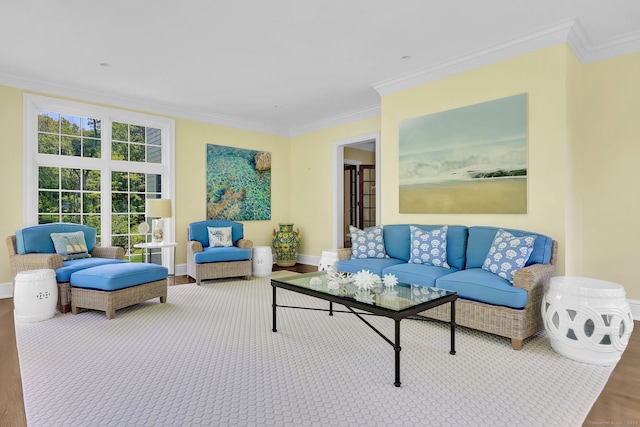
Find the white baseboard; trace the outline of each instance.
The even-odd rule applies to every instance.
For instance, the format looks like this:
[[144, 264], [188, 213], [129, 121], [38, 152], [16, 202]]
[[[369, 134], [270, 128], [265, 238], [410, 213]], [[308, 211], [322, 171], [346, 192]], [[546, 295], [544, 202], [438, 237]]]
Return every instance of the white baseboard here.
[[13, 283], [11, 282], [7, 282], [5, 283], [0, 283], [0, 299], [12, 298], [13, 296]]
[[298, 263], [308, 265], [315, 265], [315, 266], [319, 265], [321, 256], [306, 255], [304, 254], [298, 254], [297, 261]]

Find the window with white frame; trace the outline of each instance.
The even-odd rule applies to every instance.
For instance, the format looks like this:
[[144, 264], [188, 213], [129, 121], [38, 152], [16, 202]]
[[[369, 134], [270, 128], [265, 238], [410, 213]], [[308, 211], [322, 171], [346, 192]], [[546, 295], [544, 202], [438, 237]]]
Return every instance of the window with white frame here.
[[[36, 224], [56, 222], [69, 222], [89, 225], [97, 229], [99, 242], [105, 245], [115, 245], [124, 247], [127, 259], [131, 261], [143, 261], [142, 249], [133, 248], [135, 244], [149, 241], [151, 236], [139, 232], [138, 226], [145, 221], [145, 201], [149, 198], [174, 198], [174, 120], [103, 107], [26, 94], [24, 100], [25, 139], [24, 144], [24, 224]], [[175, 233], [171, 223], [164, 233], [173, 240]]]

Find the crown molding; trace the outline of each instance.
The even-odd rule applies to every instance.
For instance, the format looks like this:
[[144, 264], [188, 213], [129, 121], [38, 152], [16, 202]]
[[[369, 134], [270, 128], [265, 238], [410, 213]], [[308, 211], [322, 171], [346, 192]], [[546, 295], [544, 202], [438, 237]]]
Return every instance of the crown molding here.
[[457, 74], [527, 53], [559, 43], [565, 42], [576, 18], [571, 18], [557, 23], [540, 31], [506, 42], [493, 45], [486, 48], [466, 53], [416, 72], [410, 73], [373, 84], [372, 87], [382, 96]]
[[381, 104], [370, 105], [370, 106], [337, 115], [332, 116], [316, 121], [304, 126], [290, 129], [290, 136], [293, 137], [308, 134], [317, 131], [353, 122], [359, 120], [370, 118], [381, 114]]
[[567, 43], [571, 48], [581, 63], [585, 64], [588, 63], [606, 59], [621, 55], [640, 51], [640, 32], [633, 33], [602, 43], [596, 44], [592, 43], [587, 33], [583, 28], [577, 19], [567, 37]]
[[100, 92], [68, 87], [64, 85], [19, 77], [14, 75], [0, 74], [0, 84], [40, 93], [92, 102], [116, 107], [142, 111], [148, 113], [191, 120], [272, 135], [288, 137], [290, 132], [288, 128], [277, 127], [249, 121], [233, 117], [208, 113], [159, 104], [153, 101], [115, 96]]

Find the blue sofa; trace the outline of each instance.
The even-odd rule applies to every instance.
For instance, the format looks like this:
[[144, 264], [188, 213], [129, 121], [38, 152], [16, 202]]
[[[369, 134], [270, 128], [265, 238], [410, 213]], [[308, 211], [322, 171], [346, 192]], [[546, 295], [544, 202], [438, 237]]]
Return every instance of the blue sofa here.
[[[124, 249], [120, 247], [102, 247], [96, 245], [96, 229], [90, 226], [68, 223], [53, 223], [26, 227], [16, 231], [15, 235], [7, 237], [6, 241], [8, 249], [11, 268], [13, 277], [20, 271], [39, 269], [51, 269], [55, 270], [58, 289], [58, 307], [62, 313], [70, 312], [71, 294], [70, 278], [73, 273], [85, 269], [102, 265], [124, 262]], [[92, 256], [88, 258], [64, 260], [57, 252], [51, 237], [51, 233], [68, 233], [83, 231], [88, 253]]]
[[[446, 250], [446, 261], [449, 267], [410, 263], [411, 237], [410, 224], [383, 225], [383, 240], [386, 257], [350, 259], [351, 248], [340, 249], [339, 260], [335, 265], [338, 271], [354, 273], [365, 269], [382, 277], [386, 274], [393, 274], [401, 282], [454, 290], [459, 294], [456, 304], [456, 324], [510, 338], [513, 349], [520, 350], [525, 339], [535, 334], [544, 328], [541, 312], [542, 299], [550, 279], [555, 273], [557, 242], [548, 236], [520, 230], [502, 228], [516, 237], [536, 236], [531, 253], [524, 267], [517, 270], [513, 275], [513, 283], [495, 273], [482, 268], [499, 227], [447, 225]], [[421, 314], [427, 317], [448, 321], [450, 316], [449, 308], [441, 306]], [[441, 229], [442, 225], [412, 225], [426, 232]]]
[[[195, 279], [198, 286], [202, 280], [242, 276], [249, 281], [252, 277], [252, 257], [253, 241], [244, 238], [243, 224], [238, 222], [223, 220], [207, 220], [191, 223], [188, 227], [187, 258], [187, 275]], [[232, 237], [231, 247], [210, 247], [208, 227], [231, 227]]]

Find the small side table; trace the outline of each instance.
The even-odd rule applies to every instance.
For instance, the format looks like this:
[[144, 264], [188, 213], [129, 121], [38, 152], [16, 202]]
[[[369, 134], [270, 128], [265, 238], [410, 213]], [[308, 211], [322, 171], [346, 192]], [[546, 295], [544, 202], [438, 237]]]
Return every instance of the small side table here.
[[272, 275], [273, 259], [272, 252], [270, 246], [255, 246], [252, 250], [252, 275], [258, 277], [266, 277]]
[[134, 244], [134, 248], [140, 248], [145, 250], [145, 262], [148, 263], [150, 262], [150, 257], [149, 259], [151, 249], [156, 249], [173, 248], [173, 270], [174, 282], [176, 274], [175, 267], [175, 249], [179, 244], [175, 242], [149, 242], [147, 243]]
[[14, 302], [14, 314], [16, 322], [35, 322], [53, 318], [56, 312], [56, 307], [58, 299], [58, 290], [55, 272], [53, 269], [39, 269], [18, 272], [15, 277], [14, 284], [15, 285], [13, 298]]
[[336, 249], [331, 249], [329, 250], [323, 250], [322, 252], [320, 261], [318, 267], [318, 271], [326, 271], [328, 267], [333, 266], [335, 262], [339, 261], [338, 250]]
[[551, 277], [549, 288], [545, 294], [542, 306], [542, 317], [553, 349], [561, 355], [583, 363], [609, 366], [618, 362], [628, 343], [634, 324], [624, 288], [618, 284], [601, 280], [569, 276]]

